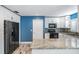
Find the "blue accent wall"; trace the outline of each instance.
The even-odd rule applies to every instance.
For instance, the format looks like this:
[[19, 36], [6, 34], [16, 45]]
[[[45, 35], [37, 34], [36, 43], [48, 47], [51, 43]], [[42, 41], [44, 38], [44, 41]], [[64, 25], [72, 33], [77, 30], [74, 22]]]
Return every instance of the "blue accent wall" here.
[[[20, 32], [21, 32], [21, 42], [29, 42], [32, 41], [32, 31], [29, 30], [33, 29], [32, 23], [33, 19], [41, 19], [44, 20], [45, 18], [44, 16], [21, 16], [21, 20], [20, 20], [20, 29], [22, 30]], [[43, 25], [43, 28], [44, 28], [44, 25]], [[43, 24], [44, 24], [44, 23]]]
[[70, 15], [70, 19], [73, 20], [76, 18], [78, 18], [78, 13], [73, 13], [75, 14]]

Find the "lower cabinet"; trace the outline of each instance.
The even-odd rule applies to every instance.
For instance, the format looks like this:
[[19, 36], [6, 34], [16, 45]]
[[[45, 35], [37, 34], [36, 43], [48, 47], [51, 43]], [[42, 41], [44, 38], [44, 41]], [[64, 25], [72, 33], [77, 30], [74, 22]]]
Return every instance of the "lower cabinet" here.
[[75, 41], [77, 41], [75, 37], [71, 37], [71, 48], [77, 48], [77, 42]]
[[77, 48], [79, 48], [79, 38], [76, 38], [77, 42], [76, 40], [77, 44]]
[[49, 33], [45, 33], [45, 39], [51, 39], [49, 38], [50, 34]]
[[66, 48], [77, 48], [77, 44], [78, 46], [77, 42], [77, 38], [69, 35], [64, 35], [65, 43]]

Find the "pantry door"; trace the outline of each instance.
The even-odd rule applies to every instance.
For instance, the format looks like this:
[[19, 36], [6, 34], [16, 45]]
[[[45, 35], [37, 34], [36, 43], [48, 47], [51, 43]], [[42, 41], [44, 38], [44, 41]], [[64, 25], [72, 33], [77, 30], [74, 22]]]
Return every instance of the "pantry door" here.
[[43, 39], [43, 20], [41, 19], [33, 19], [33, 39]]

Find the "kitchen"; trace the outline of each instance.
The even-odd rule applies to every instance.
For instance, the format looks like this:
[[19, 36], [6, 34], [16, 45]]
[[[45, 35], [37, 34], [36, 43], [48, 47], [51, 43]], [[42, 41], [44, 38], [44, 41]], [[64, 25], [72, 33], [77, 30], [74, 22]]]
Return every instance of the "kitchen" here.
[[[3, 25], [0, 26], [5, 27], [3, 29], [1, 29], [3, 31], [3, 29], [6, 29], [6, 28], [9, 29], [9, 31], [11, 31], [11, 34], [14, 37], [15, 40], [17, 40], [17, 39], [15, 39], [16, 38], [16, 35], [15, 34], [17, 34], [18, 36], [17, 36], [19, 40], [17, 42], [18, 45], [17, 48], [15, 50], [13, 50], [13, 52], [12, 52], [13, 54], [32, 54], [32, 53], [36, 53], [36, 54], [43, 54], [43, 53], [46, 53], [47, 54], [47, 53], [57, 53], [56, 51], [58, 51], [58, 53], [78, 53], [79, 50], [78, 49], [79, 48], [79, 39], [78, 38], [79, 38], [79, 19], [78, 18], [79, 18], [79, 15], [78, 14], [79, 14], [79, 10], [78, 9], [79, 9], [79, 6], [76, 6], [76, 5], [70, 5], [71, 6], [63, 5], [63, 6], [59, 5], [57, 7], [56, 5], [44, 6], [42, 5], [42, 6], [37, 5], [37, 6], [31, 5], [31, 6], [24, 5], [22, 6], [22, 5], [15, 5], [14, 7], [13, 5], [4, 5], [4, 6], [1, 6], [1, 8], [6, 9], [7, 8], [10, 11], [12, 10], [12, 11], [14, 14], [19, 14], [19, 16], [17, 16], [17, 21], [16, 21], [16, 17], [14, 17], [10, 14], [10, 16], [7, 15], [7, 14], [9, 14], [9, 13], [6, 13], [5, 17], [2, 18], [6, 19], [6, 21], [17, 22], [19, 24], [17, 28], [18, 28], [18, 31], [19, 31], [18, 34], [12, 30], [16, 30], [16, 29], [11, 29], [13, 27], [14, 28], [16, 27], [16, 25], [12, 25], [12, 27], [11, 27], [11, 25], [9, 26], [9, 28], [7, 27], [7, 24], [6, 24], [6, 27], [3, 26]], [[1, 33], [0, 34], [4, 35], [4, 36], [1, 36], [4, 37], [3, 39], [6, 42], [2, 43], [3, 44], [6, 43], [4, 46], [2, 46], [3, 48], [1, 48], [2, 50], [1, 51], [3, 51], [2, 53], [4, 53], [4, 49], [5, 49], [5, 51], [7, 51], [4, 46], [6, 46], [6, 44], [9, 45], [7, 44], [5, 39], [7, 38], [7, 36], [5, 37], [5, 35]], [[4, 33], [6, 33], [8, 30], [6, 31], [6, 30], [4, 30]], [[59, 10], [59, 9], [62, 9], [62, 10]], [[1, 22], [4, 23], [4, 21]], [[7, 10], [6, 12], [8, 12]], [[6, 17], [6, 15], [8, 16]], [[7, 19], [9, 19], [9, 20], [7, 20]], [[5, 22], [5, 23], [7, 23], [7, 22]], [[5, 53], [6, 55], [7, 53]], [[0, 41], [3, 42], [3, 41]], [[2, 10], [2, 11], [4, 11]], [[31, 10], [33, 10], [31, 11]], [[52, 11], [50, 12], [50, 11]], [[3, 12], [3, 13], [5, 13]], [[12, 24], [10, 23], [10, 24]], [[9, 18], [8, 18], [9, 17]], [[14, 20], [15, 19], [15, 20]], [[9, 23], [8, 23], [9, 24]], [[11, 30], [10, 29], [11, 29]], [[6, 34], [7, 35], [7, 34]], [[9, 34], [8, 34], [9, 35]], [[11, 37], [10, 37], [11, 38]], [[19, 44], [18, 43], [19, 43]], [[16, 46], [16, 45], [15, 45]], [[4, 48], [4, 49], [3, 48]], [[44, 52], [43, 52], [44, 51]]]

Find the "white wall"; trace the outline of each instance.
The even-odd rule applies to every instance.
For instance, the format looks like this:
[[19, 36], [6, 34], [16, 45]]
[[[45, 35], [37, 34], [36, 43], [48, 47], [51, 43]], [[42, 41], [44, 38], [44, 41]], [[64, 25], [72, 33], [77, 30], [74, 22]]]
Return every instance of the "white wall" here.
[[0, 7], [0, 54], [3, 53], [4, 53], [4, 20], [7, 20], [15, 22], [19, 22], [20, 20], [20, 16], [19, 16], [8, 10], [1, 6]]

